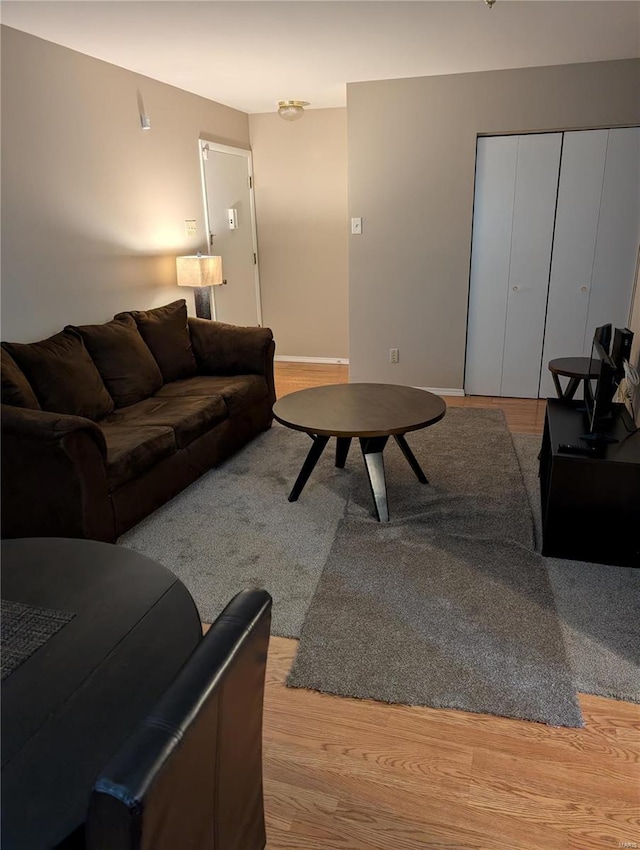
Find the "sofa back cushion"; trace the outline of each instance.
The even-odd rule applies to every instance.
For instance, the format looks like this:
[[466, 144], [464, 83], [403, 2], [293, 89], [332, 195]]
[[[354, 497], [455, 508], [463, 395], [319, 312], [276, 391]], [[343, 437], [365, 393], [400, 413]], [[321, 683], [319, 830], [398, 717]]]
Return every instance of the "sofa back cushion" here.
[[1, 393], [2, 397], [2, 403], [25, 408], [39, 410], [40, 405], [27, 379], [7, 350], [3, 346], [0, 350]]
[[[191, 377], [196, 374], [197, 366], [191, 343], [187, 320], [186, 300], [181, 299], [165, 306], [145, 311], [131, 311], [130, 315], [134, 318], [141, 335], [157, 362], [165, 382], [169, 382], [181, 378]], [[116, 314], [116, 320], [127, 314]]]
[[159, 390], [163, 382], [162, 375], [156, 361], [142, 338], [132, 317], [125, 314], [119, 318], [103, 324], [79, 326], [69, 326], [64, 329], [80, 335], [103, 381], [117, 408], [128, 406], [149, 397]]
[[190, 317], [188, 321], [194, 353], [201, 372], [210, 375], [265, 374], [268, 356], [272, 362], [273, 334], [270, 328], [236, 326], [219, 322]]
[[52, 412], [82, 416], [96, 421], [109, 414], [114, 408], [114, 404], [95, 365], [91, 359], [80, 336], [64, 331], [45, 340], [31, 344], [3, 343], [3, 347], [9, 352], [27, 378], [42, 409]]

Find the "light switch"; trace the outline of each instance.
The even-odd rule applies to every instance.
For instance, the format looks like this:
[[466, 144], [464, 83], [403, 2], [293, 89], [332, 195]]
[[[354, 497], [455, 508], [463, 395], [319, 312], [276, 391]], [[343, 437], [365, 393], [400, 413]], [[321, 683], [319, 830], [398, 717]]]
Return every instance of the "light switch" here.
[[351, 235], [362, 235], [362, 217], [351, 218]]
[[196, 227], [196, 220], [185, 220], [185, 234], [188, 236], [195, 236], [197, 232]]

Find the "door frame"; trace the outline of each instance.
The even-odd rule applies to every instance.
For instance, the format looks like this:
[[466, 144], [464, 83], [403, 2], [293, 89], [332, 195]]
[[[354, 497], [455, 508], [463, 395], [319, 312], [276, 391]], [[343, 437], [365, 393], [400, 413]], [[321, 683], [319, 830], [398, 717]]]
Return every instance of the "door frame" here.
[[[200, 138], [198, 142], [198, 150], [204, 211], [204, 217], [207, 239], [206, 254], [211, 252], [211, 231], [208, 207], [205, 166], [206, 160], [205, 151], [219, 152], [242, 157], [247, 160], [247, 170], [253, 251], [255, 259], [254, 266], [254, 273], [256, 308], [258, 320], [258, 326], [263, 327], [262, 307], [257, 240], [252, 154], [251, 150], [216, 143]], [[212, 319], [217, 320], [215, 297], [215, 286], [212, 302]]]

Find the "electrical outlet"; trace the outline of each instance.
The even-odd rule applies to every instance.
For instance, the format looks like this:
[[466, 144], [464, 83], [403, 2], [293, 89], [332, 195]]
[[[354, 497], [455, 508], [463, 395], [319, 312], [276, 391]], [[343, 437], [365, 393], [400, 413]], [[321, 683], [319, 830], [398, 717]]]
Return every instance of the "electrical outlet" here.
[[399, 348], [391, 348], [389, 351], [389, 359], [390, 363], [395, 364], [399, 362]]
[[188, 236], [193, 236], [197, 235], [196, 220], [185, 220], [185, 234]]

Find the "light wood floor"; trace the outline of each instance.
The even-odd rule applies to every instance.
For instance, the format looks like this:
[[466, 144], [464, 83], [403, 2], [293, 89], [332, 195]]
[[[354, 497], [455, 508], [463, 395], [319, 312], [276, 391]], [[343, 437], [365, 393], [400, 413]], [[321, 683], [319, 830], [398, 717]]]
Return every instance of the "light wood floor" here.
[[[269, 850], [505, 850], [599, 850], [603, 848], [640, 847], [640, 705], [580, 694], [585, 729], [550, 728], [541, 724], [456, 711], [381, 704], [286, 688], [283, 684], [296, 651], [297, 641], [272, 637], [269, 654], [264, 727], [264, 775]], [[475, 398], [446, 398], [450, 405], [502, 407], [511, 431], [542, 432], [544, 401]], [[347, 381], [347, 367], [276, 364], [277, 395], [319, 384]]]

